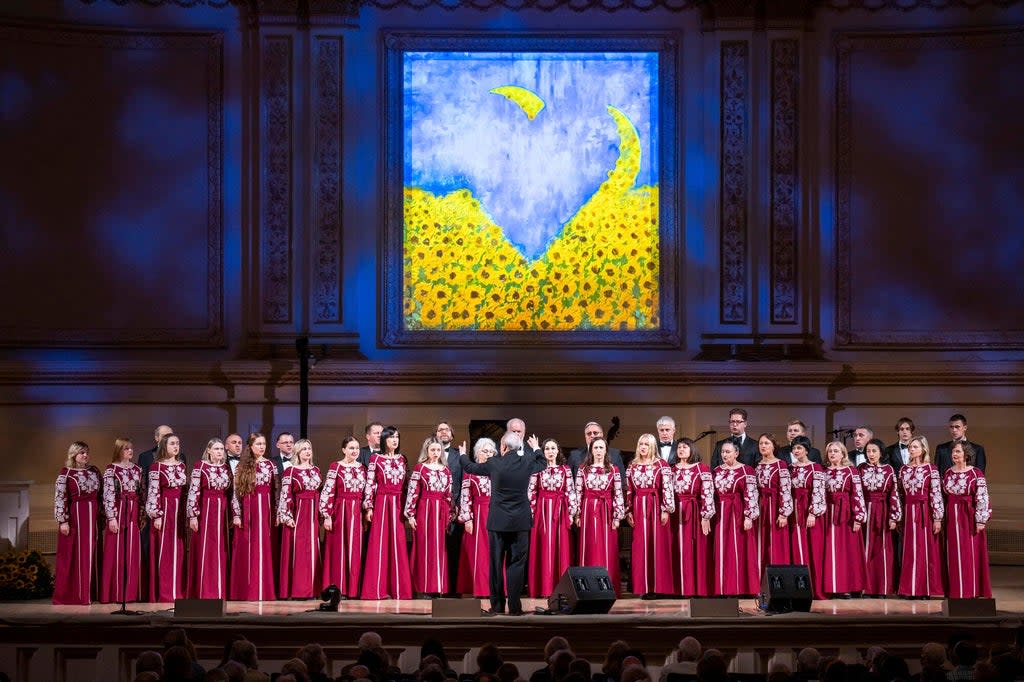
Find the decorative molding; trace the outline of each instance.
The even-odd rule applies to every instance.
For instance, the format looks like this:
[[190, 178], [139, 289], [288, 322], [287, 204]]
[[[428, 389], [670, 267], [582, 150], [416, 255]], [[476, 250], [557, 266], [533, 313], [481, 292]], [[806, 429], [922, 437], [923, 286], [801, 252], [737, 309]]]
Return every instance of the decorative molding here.
[[132, 30], [101, 30], [90, 27], [81, 28], [64, 24], [20, 24], [0, 25], [0, 42], [25, 42], [113, 50], [165, 50], [172, 54], [183, 50], [204, 51], [206, 58], [205, 72], [201, 75], [206, 85], [206, 239], [206, 305], [207, 325], [203, 328], [162, 327], [90, 328], [38, 328], [19, 325], [12, 319], [10, 328], [0, 325], [0, 346], [155, 348], [216, 348], [225, 346], [223, 302], [223, 34], [219, 32], [167, 32]]
[[292, 272], [291, 257], [292, 209], [292, 37], [284, 35], [263, 36], [261, 43], [261, 74], [260, 78], [261, 116], [260, 126], [261, 166], [261, 195], [260, 270], [262, 301], [261, 320], [265, 323], [290, 323], [292, 319]]
[[342, 39], [339, 35], [314, 37], [314, 66], [312, 99], [314, 146], [313, 153], [314, 231], [313, 238], [315, 262], [311, 279], [312, 293], [312, 320], [316, 323], [338, 323], [342, 322], [341, 301], [341, 133], [341, 107]]
[[800, 42], [795, 39], [780, 39], [771, 41], [771, 94], [770, 223], [770, 251], [771, 323], [776, 324], [795, 324], [798, 320], [799, 296], [798, 277], [799, 170], [798, 157], [800, 73]]
[[[310, 373], [310, 384], [349, 386], [507, 386], [542, 387], [632, 385], [675, 387], [686, 386], [816, 386], [834, 391], [857, 387], [1001, 387], [1024, 388], [1024, 362], [959, 363], [929, 362], [844, 364], [835, 362], [751, 363], [687, 362], [657, 363], [623, 363], [593, 372], [593, 365], [567, 362], [542, 364], [496, 363], [441, 364], [434, 362], [351, 362], [329, 359], [319, 361]], [[30, 362], [0, 361], [0, 386], [13, 387], [76, 386], [203, 386], [211, 388], [248, 385], [261, 387], [299, 384], [299, 368], [296, 360], [193, 362], [153, 361]], [[1007, 400], [1008, 392], [1000, 390], [995, 397], [975, 395], [976, 405], [994, 401], [1003, 408], [1022, 403], [1024, 393], [1016, 392], [1016, 402]], [[78, 400], [74, 392], [58, 394], [54, 399], [70, 405]], [[1, 402], [26, 403], [11, 390], [5, 390]], [[98, 394], [91, 393], [81, 398], [91, 403], [105, 400]], [[949, 402], [944, 394], [936, 393], [937, 405]], [[108, 398], [112, 402], [124, 401], [112, 393]], [[926, 395], [919, 399], [930, 403]], [[621, 402], [621, 396], [610, 398]]]
[[946, 51], [958, 49], [987, 49], [999, 47], [1024, 45], [1024, 26], [1010, 28], [968, 29], [945, 31], [883, 33], [840, 33], [835, 37], [836, 67], [835, 201], [836, 247], [836, 312], [835, 347], [863, 350], [898, 348], [902, 350], [1007, 349], [1024, 349], [1024, 330], [998, 330], [982, 331], [960, 330], [856, 330], [852, 325], [853, 226], [851, 222], [853, 125], [851, 84], [853, 57], [857, 52], [898, 50], [914, 53], [917, 58], [925, 51]]
[[748, 186], [750, 89], [749, 84], [749, 41], [726, 41], [721, 44], [720, 61], [721, 74], [720, 155], [721, 188], [720, 203], [721, 226], [720, 249], [720, 322], [724, 324], [746, 324], [748, 317], [748, 274], [747, 251], [749, 191]]

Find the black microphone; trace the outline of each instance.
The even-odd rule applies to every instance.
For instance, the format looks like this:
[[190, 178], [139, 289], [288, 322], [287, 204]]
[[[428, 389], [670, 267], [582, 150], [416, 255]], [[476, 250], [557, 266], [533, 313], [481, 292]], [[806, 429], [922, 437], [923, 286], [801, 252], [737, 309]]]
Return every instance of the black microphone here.
[[841, 428], [839, 429], [835, 429], [830, 432], [832, 436], [837, 436], [844, 435], [848, 437], [853, 435], [856, 429], [851, 429], [847, 428], [845, 429]]
[[701, 432], [697, 437], [698, 439], [703, 438], [709, 435], [715, 434], [718, 432], [715, 430], [708, 430]]

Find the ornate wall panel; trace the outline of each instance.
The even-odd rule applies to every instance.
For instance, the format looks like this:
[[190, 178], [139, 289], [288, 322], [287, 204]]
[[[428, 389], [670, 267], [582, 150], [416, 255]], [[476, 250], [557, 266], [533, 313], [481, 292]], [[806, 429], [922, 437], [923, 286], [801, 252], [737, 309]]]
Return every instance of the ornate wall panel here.
[[312, 319], [314, 323], [341, 323], [341, 317], [341, 169], [341, 108], [342, 38], [333, 36], [318, 36], [313, 39], [312, 115], [313, 129], [313, 236]]
[[221, 33], [201, 32], [118, 31], [45, 24], [0, 25], [0, 63], [5, 65], [4, 87], [0, 99], [0, 146], [5, 160], [0, 166], [0, 238], [7, 257], [0, 272], [0, 289], [6, 292], [4, 321], [0, 323], [0, 346], [218, 347], [224, 345], [222, 173], [223, 41]]
[[720, 292], [720, 322], [724, 324], [744, 324], [748, 322], [749, 299], [748, 282], [748, 237], [750, 126], [749, 41], [729, 41], [721, 43], [720, 64], [721, 75], [720, 160], [721, 186], [720, 205], [721, 227], [720, 259], [721, 267]]
[[951, 31], [947, 32], [839, 34], [836, 44], [836, 344], [848, 348], [890, 347], [939, 349], [1024, 347], [1024, 307], [1009, 303], [1008, 293], [1024, 291], [1024, 276], [1019, 263], [1024, 177], [1024, 139], [1018, 131], [1024, 116], [1024, 28]]
[[262, 223], [259, 235], [260, 249], [261, 319], [263, 323], [291, 323], [293, 315], [292, 294], [292, 262], [291, 258], [293, 181], [292, 152], [293, 97], [292, 89], [293, 40], [290, 35], [262, 36], [260, 47], [260, 164], [260, 212]]
[[771, 323], [776, 324], [795, 324], [798, 320], [799, 299], [798, 276], [798, 237], [800, 180], [798, 158], [800, 73], [799, 42], [794, 39], [781, 39], [771, 41], [771, 124], [770, 189], [770, 271]]

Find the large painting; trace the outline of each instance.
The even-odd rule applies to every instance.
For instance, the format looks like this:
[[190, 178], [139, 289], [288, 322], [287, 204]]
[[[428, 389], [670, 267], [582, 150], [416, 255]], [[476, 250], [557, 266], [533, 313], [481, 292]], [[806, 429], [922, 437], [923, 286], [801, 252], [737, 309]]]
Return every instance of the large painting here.
[[384, 312], [391, 341], [535, 342], [548, 338], [589, 343], [635, 341], [663, 344], [675, 329], [674, 297], [676, 238], [674, 201], [662, 198], [675, 169], [664, 162], [666, 129], [674, 140], [674, 128], [664, 109], [674, 110], [672, 52], [658, 39], [577, 40], [442, 38], [393, 35], [386, 42], [389, 89], [387, 272], [384, 285], [393, 306]]

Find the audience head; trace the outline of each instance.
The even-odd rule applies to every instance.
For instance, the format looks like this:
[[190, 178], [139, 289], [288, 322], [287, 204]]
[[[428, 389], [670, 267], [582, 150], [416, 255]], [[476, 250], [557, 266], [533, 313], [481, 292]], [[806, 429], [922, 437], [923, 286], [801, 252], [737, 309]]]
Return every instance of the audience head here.
[[150, 650], [141, 653], [136, 660], [136, 674], [147, 672], [153, 672], [157, 673], [159, 677], [163, 677], [163, 656], [158, 652]]
[[317, 643], [311, 643], [304, 646], [296, 652], [296, 658], [302, 661], [305, 665], [308, 673], [313, 674], [322, 672], [326, 666], [327, 662], [323, 647]]
[[227, 672], [220, 668], [215, 668], [210, 670], [206, 671], [204, 678], [204, 682], [231, 682]]
[[138, 674], [133, 678], [133, 682], [160, 682], [163, 678], [156, 673], [151, 671], [147, 671]]
[[242, 682], [244, 679], [248, 669], [241, 663], [232, 660], [225, 663], [220, 668], [227, 675], [229, 682]]
[[421, 660], [426, 657], [433, 656], [437, 658], [439, 663], [445, 671], [449, 668], [449, 661], [443, 644], [437, 638], [427, 638], [421, 646]]
[[570, 666], [574, 658], [574, 654], [568, 649], [560, 649], [553, 652], [548, 659], [548, 663], [551, 673], [551, 680], [558, 680], [566, 676], [569, 672]]
[[383, 646], [382, 637], [377, 633], [372, 631], [368, 631], [361, 634], [356, 645], [360, 651], [368, 650], [377, 647]]
[[166, 649], [164, 653], [164, 678], [167, 680], [184, 680], [191, 678], [192, 666], [194, 660], [187, 649], [179, 644]]
[[621, 671], [622, 662], [629, 649], [628, 643], [623, 640], [615, 640], [608, 647], [602, 667], [602, 672], [611, 677], [617, 679]]
[[974, 666], [978, 659], [978, 649], [974, 642], [966, 640], [961, 640], [953, 647], [952, 654], [952, 661], [955, 665], [970, 667]]
[[298, 682], [309, 681], [308, 669], [304, 662], [298, 658], [291, 658], [282, 665], [281, 671], [281, 675], [293, 675]]
[[589, 682], [592, 678], [592, 667], [589, 660], [584, 658], [574, 658], [569, 665], [569, 675], [577, 674], [585, 680]]
[[727, 669], [727, 664], [721, 653], [713, 649], [708, 649], [697, 664], [696, 673], [697, 679], [701, 682], [727, 682], [728, 678]]
[[515, 682], [519, 677], [519, 671], [517, 666], [510, 662], [505, 662], [500, 665], [495, 674], [499, 681], [500, 682]]
[[922, 647], [921, 654], [921, 659], [922, 667], [942, 667], [947, 661], [945, 648], [941, 644], [933, 642], [929, 642]]
[[797, 656], [797, 670], [801, 672], [817, 672], [821, 658], [819, 651], [812, 647], [807, 647], [800, 650]]
[[544, 648], [544, 660], [550, 662], [551, 657], [556, 651], [565, 650], [570, 650], [571, 648], [568, 641], [565, 637], [556, 635], [549, 639]]
[[699, 641], [695, 638], [691, 636], [686, 636], [679, 642], [677, 660], [683, 662], [696, 662], [701, 658], [702, 652], [702, 647]]
[[257, 670], [259, 666], [256, 647], [253, 643], [247, 640], [236, 640], [232, 645], [229, 659], [242, 664], [249, 670]]
[[620, 682], [637, 682], [650, 681], [651, 677], [647, 670], [642, 666], [637, 664], [627, 663], [627, 661], [635, 660], [631, 658], [627, 658], [624, 662], [626, 664], [620, 676]]
[[503, 662], [499, 648], [494, 643], [485, 643], [479, 650], [476, 660], [478, 670], [483, 673], [495, 674]]

